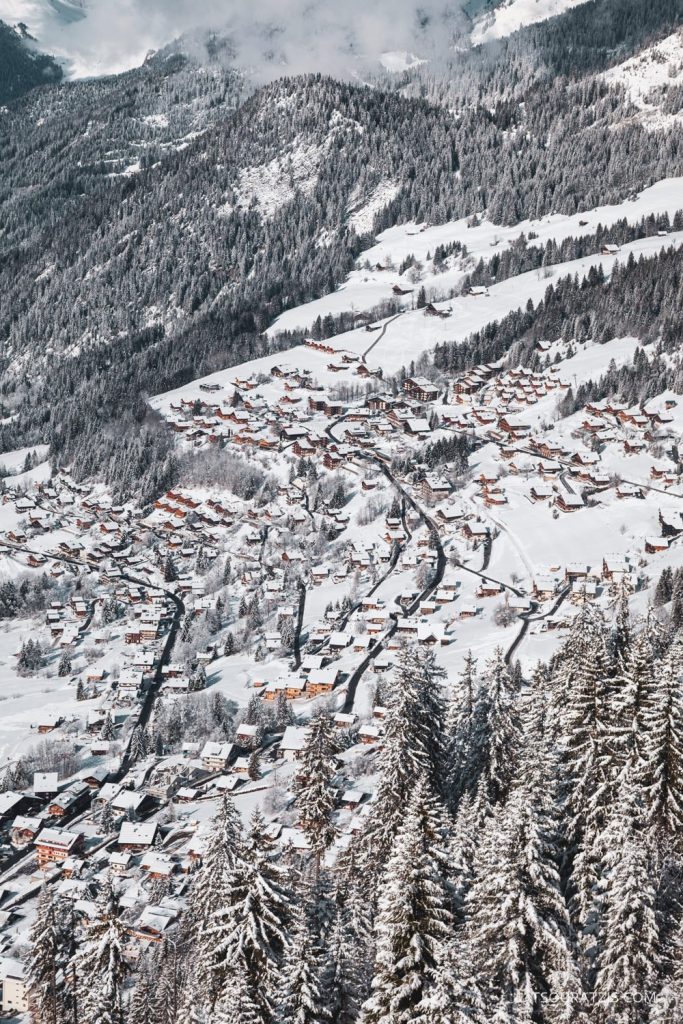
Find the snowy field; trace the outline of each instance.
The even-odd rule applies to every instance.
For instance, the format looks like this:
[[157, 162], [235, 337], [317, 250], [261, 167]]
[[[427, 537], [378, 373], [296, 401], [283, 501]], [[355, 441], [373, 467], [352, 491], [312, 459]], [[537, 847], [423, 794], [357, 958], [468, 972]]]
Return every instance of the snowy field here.
[[[617, 255], [596, 255], [519, 275], [492, 286], [486, 296], [461, 296], [437, 307], [451, 311], [447, 319], [428, 318], [422, 310], [407, 310], [397, 318], [388, 318], [385, 334], [378, 340], [379, 333], [369, 333], [362, 328], [328, 339], [326, 343], [340, 353], [347, 352], [365, 356], [369, 367], [381, 366], [386, 374], [393, 374], [431, 350], [439, 343], [463, 341], [472, 333], [522, 307], [530, 299], [536, 304], [542, 299], [548, 286], [567, 275], [585, 276], [592, 266], [602, 266], [607, 275], [616, 263], [626, 261], [632, 252], [636, 260], [640, 255], [650, 256], [671, 246], [680, 247], [683, 243], [683, 231], [661, 237], [656, 236], [638, 240], [623, 246]], [[327, 369], [332, 356], [302, 344], [283, 353], [281, 357], [269, 355], [215, 373], [153, 398], [152, 405], [165, 414], [169, 413], [171, 403], [201, 396], [200, 384], [217, 384], [226, 389], [235, 378], [270, 373], [270, 368], [279, 361], [310, 370], [321, 384], [331, 386], [339, 383], [339, 375]]]
[[[489, 260], [494, 254], [503, 252], [523, 234], [536, 246], [543, 246], [549, 241], [559, 242], [571, 236], [577, 238], [594, 234], [599, 225], [607, 227], [625, 218], [631, 225], [650, 215], [674, 215], [683, 205], [683, 177], [661, 180], [631, 200], [572, 215], [549, 215], [539, 220], [527, 220], [513, 226], [499, 226], [485, 220], [479, 226], [470, 227], [466, 219], [433, 226], [410, 223], [392, 227], [379, 235], [375, 245], [361, 254], [358, 261], [359, 267], [350, 273], [346, 282], [331, 294], [283, 313], [267, 331], [272, 337], [285, 330], [309, 330], [317, 317], [351, 311], [358, 313], [372, 310], [388, 299], [402, 302], [406, 308], [412, 307], [419, 286], [439, 298], [457, 287], [480, 259]], [[412, 285], [407, 274], [399, 275], [398, 268], [410, 254], [423, 263], [438, 246], [445, 246], [455, 242], [465, 245], [472, 261], [465, 267], [451, 266], [440, 274], [425, 273], [418, 284]], [[412, 291], [401, 298], [393, 295], [392, 286], [397, 284]], [[376, 270], [378, 265], [387, 269]]]
[[491, 13], [484, 16], [477, 23], [471, 35], [472, 44], [477, 45], [505, 37], [525, 26], [552, 18], [572, 8], [582, 5], [587, 0], [507, 0]]

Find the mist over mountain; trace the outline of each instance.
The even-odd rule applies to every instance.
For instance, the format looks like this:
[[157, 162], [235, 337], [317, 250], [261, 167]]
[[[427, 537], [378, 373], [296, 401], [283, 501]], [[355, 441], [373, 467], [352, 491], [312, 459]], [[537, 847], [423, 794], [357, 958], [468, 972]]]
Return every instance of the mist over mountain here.
[[[230, 41], [230, 59], [260, 82], [285, 74], [323, 72], [345, 77], [363, 74], [366, 68], [376, 67], [385, 53], [391, 69], [447, 51], [469, 31], [470, 19], [459, 0], [380, 0], [370, 5], [360, 0], [336, 4], [321, 0], [264, 0], [254, 7], [231, 0], [206, 0], [201, 5], [184, 0], [121, 0], [114, 4], [106, 0], [0, 0], [0, 18], [10, 24], [24, 23], [42, 48], [62, 58], [69, 77], [116, 73], [140, 65], [149, 51], [159, 49], [177, 37], [186, 36], [188, 47], [199, 46], [208, 31], [222, 34]], [[479, 10], [476, 2], [469, 10]]]

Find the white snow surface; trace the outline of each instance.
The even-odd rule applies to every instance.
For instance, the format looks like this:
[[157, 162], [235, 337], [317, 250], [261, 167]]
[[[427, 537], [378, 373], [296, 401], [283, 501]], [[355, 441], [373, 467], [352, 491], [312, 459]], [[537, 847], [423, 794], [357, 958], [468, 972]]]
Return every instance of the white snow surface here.
[[[529, 244], [540, 246], [551, 240], [560, 241], [568, 236], [580, 237], [594, 233], [599, 224], [608, 226], [625, 217], [629, 223], [636, 223], [644, 216], [668, 213], [671, 217], [683, 204], [683, 178], [669, 178], [658, 182], [634, 198], [618, 204], [601, 206], [593, 210], [572, 215], [550, 215], [538, 220], [528, 220], [513, 226], [502, 227], [485, 220], [477, 227], [469, 227], [465, 219], [434, 226], [409, 223], [390, 228], [378, 236], [376, 244], [362, 254], [355, 269], [335, 292], [284, 313], [274, 322], [268, 333], [272, 336], [286, 330], [308, 330], [319, 316], [347, 312], [369, 312], [388, 299], [397, 300], [391, 291], [394, 284], [412, 290], [400, 300], [405, 309], [412, 307], [418, 287], [423, 284], [429, 298], [437, 301], [458, 285], [481, 257], [487, 261], [495, 252], [502, 252], [522, 234], [536, 236]], [[410, 253], [422, 262], [437, 248], [457, 241], [464, 243], [473, 261], [465, 267], [452, 261], [442, 274], [426, 274], [419, 283], [413, 284], [407, 274], [399, 275], [399, 266]], [[553, 276], [557, 276], [560, 268], [552, 267]], [[376, 270], [378, 265], [387, 269]]]
[[489, 14], [484, 15], [476, 24], [471, 36], [472, 43], [476, 45], [503, 38], [528, 25], [543, 21], [561, 14], [570, 9], [584, 4], [588, 0], [508, 0]]
[[619, 65], [608, 70], [602, 78], [610, 85], [623, 85], [630, 100], [640, 110], [639, 119], [648, 130], [659, 130], [683, 123], [683, 113], [665, 113], [661, 108], [669, 87], [683, 85], [683, 30], [669, 36]]

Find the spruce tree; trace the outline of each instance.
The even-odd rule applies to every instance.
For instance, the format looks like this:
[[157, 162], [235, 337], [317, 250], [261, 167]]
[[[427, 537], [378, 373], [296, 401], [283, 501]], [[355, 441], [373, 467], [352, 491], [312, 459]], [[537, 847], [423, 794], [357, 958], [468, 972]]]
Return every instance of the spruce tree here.
[[518, 696], [504, 661], [502, 649], [498, 648], [488, 663], [474, 704], [468, 749], [463, 749], [460, 785], [461, 792], [475, 796], [484, 810], [505, 800], [521, 767], [521, 726], [518, 709]]
[[300, 761], [296, 784], [295, 806], [298, 810], [301, 828], [308, 839], [318, 874], [322, 857], [333, 842], [336, 834], [333, 818], [335, 808], [336, 792], [333, 784], [336, 773], [334, 758], [336, 751], [336, 735], [330, 714], [319, 713], [312, 719]]
[[114, 724], [111, 713], [107, 710], [100, 733], [101, 739], [105, 741], [111, 741], [115, 739], [116, 735]]
[[80, 979], [80, 1015], [85, 1024], [123, 1024], [124, 1015], [123, 1002], [123, 985], [130, 968], [123, 951], [129, 939], [127, 929], [120, 916], [119, 901], [110, 879], [106, 880], [98, 898], [96, 918], [88, 925], [79, 958], [78, 972]]
[[130, 759], [134, 763], [147, 757], [147, 739], [144, 729], [137, 725], [132, 732], [128, 750]]
[[473, 972], [485, 1000], [487, 1018], [494, 1019], [497, 1012], [502, 1012], [501, 1019], [533, 1021], [543, 1000], [562, 1008], [563, 1019], [572, 1020], [582, 1011], [583, 996], [573, 953], [572, 932], [559, 874], [560, 851], [552, 798], [540, 780], [535, 786], [518, 788], [487, 823], [475, 860], [475, 879], [466, 900], [468, 946]]
[[60, 939], [52, 894], [47, 884], [42, 885], [36, 915], [29, 936], [30, 953], [26, 971], [30, 1002], [34, 1018], [44, 1024], [57, 1024], [60, 1017], [61, 1003], [57, 981], [60, 953]]
[[642, 733], [639, 745], [639, 757], [633, 769], [643, 807], [644, 822], [661, 857], [683, 850], [683, 693], [680, 680], [681, 665], [683, 661], [683, 638], [676, 637], [664, 660], [655, 665], [653, 692], [640, 717]]
[[237, 896], [237, 881], [243, 875], [245, 854], [241, 820], [230, 796], [225, 793], [208, 837], [201, 867], [189, 894], [186, 927], [191, 942], [197, 948], [192, 977], [194, 986], [201, 992], [201, 998], [209, 1005], [213, 1005], [222, 986], [225, 966], [225, 957], [221, 950], [227, 936], [226, 918]]
[[605, 862], [606, 889], [604, 893], [593, 996], [593, 1005], [604, 1019], [618, 1021], [622, 1024], [641, 1024], [644, 1006], [648, 1006], [655, 994], [660, 963], [654, 862], [636, 818], [634, 806], [625, 805], [615, 814], [608, 827]]
[[279, 1024], [322, 1024], [330, 1018], [330, 1012], [325, 1003], [319, 977], [320, 966], [310, 934], [307, 920], [303, 911], [300, 907], [294, 915], [292, 937], [283, 965], [284, 990], [278, 1015]]
[[445, 757], [445, 729], [446, 709], [441, 685], [444, 673], [436, 664], [433, 652], [403, 647], [399, 653], [394, 686], [389, 701], [382, 746], [377, 761], [380, 777], [377, 789], [374, 814], [363, 837], [365, 856], [364, 869], [376, 873], [386, 859], [393, 839], [404, 817], [406, 803], [418, 780], [425, 778], [436, 793], [443, 789]]
[[361, 1017], [362, 1024], [376, 1024], [387, 1021], [410, 1021], [418, 1018], [434, 982], [436, 969], [452, 927], [446, 884], [438, 849], [425, 825], [428, 818], [425, 805], [429, 792], [429, 783], [423, 778], [414, 791], [398, 833], [380, 885], [377, 916], [375, 921], [376, 953], [371, 993], [364, 1005]]
[[255, 810], [250, 823], [244, 860], [235, 864], [231, 879], [231, 889], [228, 901], [217, 904], [214, 922], [208, 929], [214, 952], [214, 969], [222, 984], [226, 971], [239, 962], [243, 964], [247, 983], [266, 1019], [271, 1019], [279, 998], [283, 957], [289, 944], [289, 928], [292, 911], [292, 897], [285, 880], [286, 870], [272, 859], [270, 846], [265, 833], [265, 824], [261, 813]]

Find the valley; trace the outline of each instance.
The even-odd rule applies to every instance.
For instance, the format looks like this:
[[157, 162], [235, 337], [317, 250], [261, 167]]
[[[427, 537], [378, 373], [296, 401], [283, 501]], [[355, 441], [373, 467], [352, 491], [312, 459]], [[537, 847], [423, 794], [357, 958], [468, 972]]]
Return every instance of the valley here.
[[[0, 4], [13, 24], [24, 13], [60, 42], [62, 82], [34, 43], [12, 34], [7, 52], [20, 57], [0, 109], [0, 1012], [18, 1024], [675, 1024], [683, 1004], [683, 146], [680, 131], [680, 11], [669, 0], [398, 6], [368, 18], [321, 3], [235, 12], [227, 5], [153, 16], [129, 4], [126, 22], [102, 37], [103, 7], [93, 3]], [[301, 17], [311, 20], [309, 53], [300, 50]], [[216, 25], [216, 9], [233, 26], [235, 47]]]

